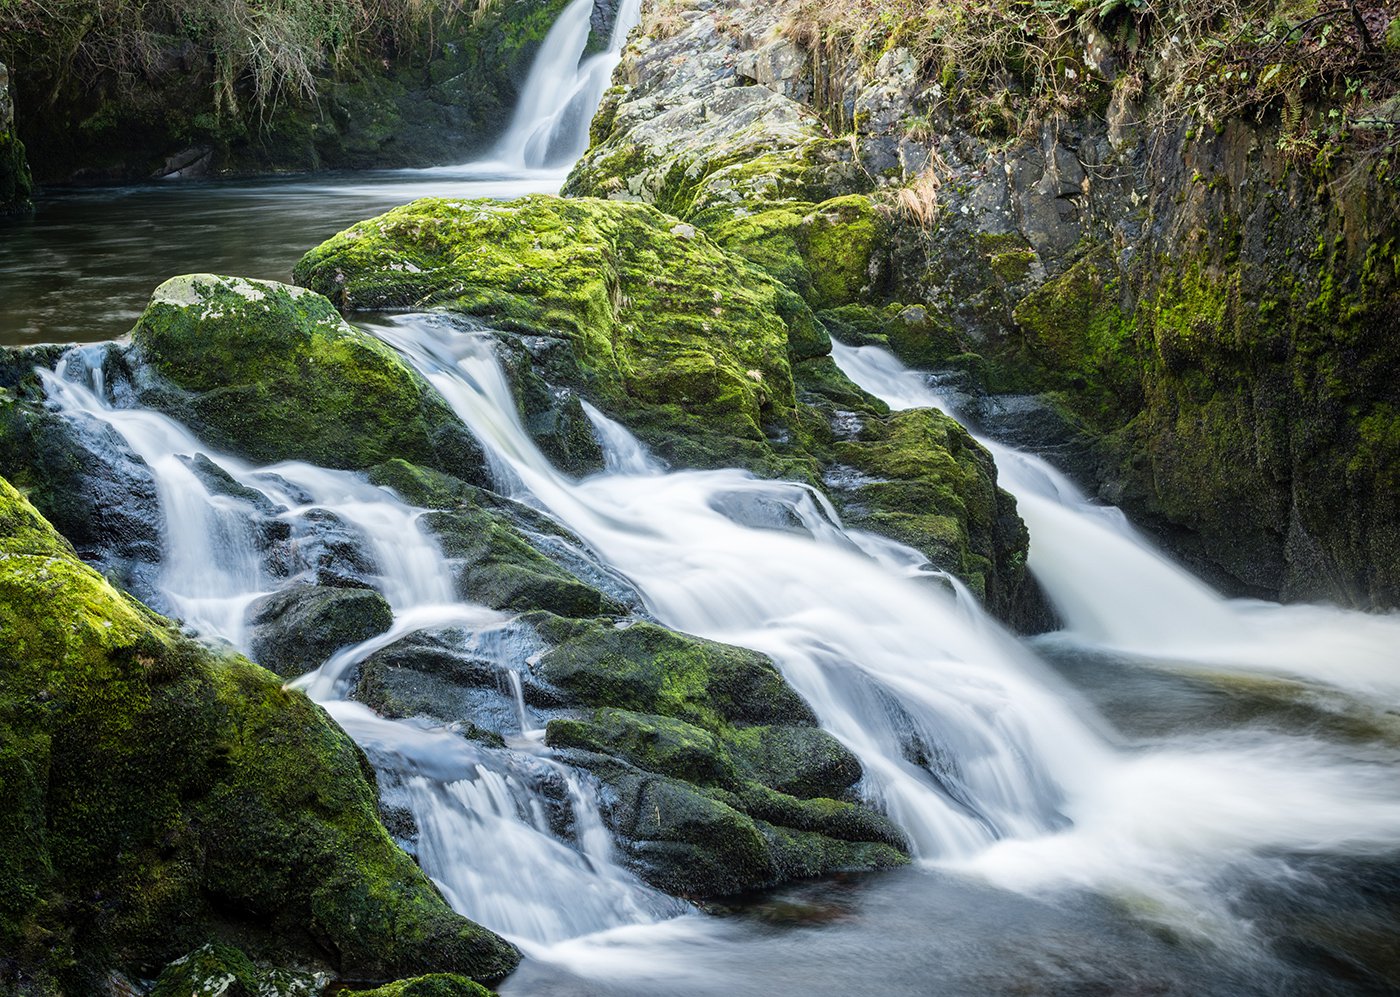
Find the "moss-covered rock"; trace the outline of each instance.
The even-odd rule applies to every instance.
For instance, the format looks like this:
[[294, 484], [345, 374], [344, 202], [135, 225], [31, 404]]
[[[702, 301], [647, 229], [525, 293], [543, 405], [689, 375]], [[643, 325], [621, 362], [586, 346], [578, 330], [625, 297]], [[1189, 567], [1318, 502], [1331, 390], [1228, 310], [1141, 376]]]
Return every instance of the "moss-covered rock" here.
[[[950, 421], [916, 439], [893, 428], [836, 445], [832, 421], [851, 417], [850, 407], [878, 421], [884, 407], [863, 395], [829, 364], [830, 338], [800, 296], [698, 231], [649, 207], [629, 203], [535, 197], [513, 203], [420, 201], [349, 229], [307, 255], [297, 267], [298, 279], [335, 296], [345, 308], [440, 307], [483, 317], [499, 327], [534, 337], [536, 360], [554, 382], [573, 385], [626, 424], [663, 456], [685, 466], [745, 466], [759, 473], [830, 482], [832, 465], [867, 464], [871, 484], [849, 508], [873, 529], [897, 523], [896, 537], [914, 543], [940, 567], [962, 577], [1004, 617], [1018, 600], [1024, 574], [1025, 540], [1009, 497], [997, 493], [990, 458]], [[870, 253], [883, 223], [864, 196], [828, 202], [798, 217], [791, 227], [746, 243], [757, 260], [793, 259], [807, 277], [788, 277], [816, 300], [842, 305], [837, 314], [875, 316], [885, 334], [915, 340], [934, 324], [925, 309], [850, 305], [868, 279]], [[896, 437], [908, 442], [894, 461], [882, 439]], [[802, 260], [849, 260], [808, 271]], [[795, 364], [806, 381], [799, 399], [794, 381]], [[492, 605], [525, 608], [500, 594]]]
[[251, 997], [256, 997], [258, 982], [256, 969], [246, 955], [231, 946], [210, 944], [173, 962], [160, 974], [150, 997]]
[[317, 668], [339, 649], [362, 642], [389, 630], [393, 623], [393, 612], [384, 597], [374, 590], [313, 585], [295, 585], [259, 599], [249, 606], [247, 617], [251, 635], [249, 647], [252, 654], [263, 666], [286, 678], [294, 678]]
[[814, 205], [797, 202], [750, 213], [746, 210], [722, 212], [707, 230], [719, 245], [747, 259], [803, 296], [813, 308], [822, 309], [853, 303], [869, 293], [875, 278], [871, 265], [884, 240], [886, 224], [869, 196], [851, 194]]
[[0, 945], [22, 969], [55, 979], [69, 992], [93, 992], [95, 976], [111, 967], [146, 975], [210, 939], [232, 942], [254, 956], [324, 959], [338, 972], [383, 978], [428, 970], [455, 971], [490, 979], [505, 975], [519, 958], [513, 947], [451, 911], [428, 880], [393, 843], [377, 818], [373, 777], [363, 756], [320, 708], [247, 660], [197, 645], [79, 562], [66, 542], [6, 482], [0, 484], [0, 785], [8, 802], [0, 821]]
[[789, 360], [789, 335], [818, 336], [810, 315], [793, 293], [677, 220], [643, 205], [534, 196], [513, 202], [422, 200], [348, 229], [306, 255], [296, 268], [297, 280], [348, 308], [439, 307], [486, 318], [505, 330], [564, 338], [571, 349], [543, 372], [552, 381], [580, 389], [666, 454], [686, 463], [710, 466], [747, 457], [753, 463], [773, 460], [764, 427], [789, 418], [794, 402]]
[[838, 459], [859, 473], [838, 489], [846, 521], [897, 539], [927, 554], [932, 562], [962, 577], [979, 597], [999, 606], [1005, 593], [1017, 591], [1023, 579], [1024, 559], [1015, 556], [1028, 543], [1025, 528], [1015, 511], [1015, 500], [996, 486], [996, 468], [989, 452], [971, 440], [954, 419], [933, 410], [922, 409], [895, 413], [882, 419], [865, 420], [856, 439], [833, 444]]
[[491, 997], [491, 991], [464, 977], [452, 974], [433, 974], [392, 983], [370, 990], [345, 991], [347, 997]]
[[570, 621], [536, 615], [526, 618], [547, 645], [535, 672], [572, 699], [598, 708], [573, 711], [548, 721], [545, 742], [600, 778], [613, 794], [606, 813], [626, 856], [640, 874], [662, 889], [688, 896], [711, 896], [739, 892], [794, 878], [845, 869], [877, 868], [904, 862], [904, 836], [884, 818], [848, 798], [862, 770], [845, 746], [817, 726], [810, 710], [762, 655], [680, 634], [647, 623], [611, 624], [604, 621]]
[[593, 616], [620, 608], [596, 589], [588, 585], [529, 545], [504, 517], [479, 507], [429, 513], [422, 522], [437, 537], [445, 555], [455, 563], [458, 587], [464, 598], [495, 608], [522, 611], [541, 609], [567, 616]]
[[32, 179], [24, 147], [15, 130], [15, 119], [9, 71], [4, 63], [0, 63], [0, 217], [25, 210], [29, 205], [32, 188]]
[[533, 613], [526, 618], [552, 647], [538, 664], [541, 676], [589, 705], [665, 715], [710, 729], [728, 724], [815, 724], [810, 707], [787, 685], [771, 662], [760, 653], [681, 634], [652, 623], [569, 620]]
[[210, 275], [190, 275], [171, 279], [159, 287], [132, 333], [137, 354], [163, 379], [142, 391], [143, 401], [178, 418], [216, 448], [262, 462], [298, 458], [333, 468], [364, 469], [395, 456], [484, 481], [482, 450], [435, 391], [385, 343], [346, 324], [326, 299], [289, 285]]

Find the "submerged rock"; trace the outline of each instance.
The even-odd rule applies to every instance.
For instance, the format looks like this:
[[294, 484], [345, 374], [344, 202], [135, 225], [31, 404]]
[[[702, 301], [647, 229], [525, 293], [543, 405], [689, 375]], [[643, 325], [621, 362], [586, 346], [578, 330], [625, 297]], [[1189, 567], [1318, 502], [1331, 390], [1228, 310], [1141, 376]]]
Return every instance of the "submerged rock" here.
[[180, 419], [214, 448], [259, 462], [298, 459], [333, 468], [364, 469], [396, 456], [478, 481], [486, 480], [481, 448], [436, 392], [385, 343], [346, 324], [327, 300], [298, 287], [234, 277], [192, 275], [174, 278], [159, 287], [132, 333], [134, 351], [161, 379], [141, 385], [141, 401]]
[[0, 814], [0, 945], [20, 973], [54, 981], [68, 992], [92, 992], [92, 982], [113, 967], [143, 975], [210, 940], [233, 939], [254, 956], [295, 953], [342, 973], [382, 978], [427, 970], [457, 971], [492, 980], [511, 970], [519, 956], [509, 944], [451, 911], [429, 881], [392, 841], [376, 816], [374, 783], [363, 756], [319, 707], [246, 659], [196, 644], [82, 564], [63, 540], [8, 483], [0, 482], [0, 750], [0, 775], [9, 803]]

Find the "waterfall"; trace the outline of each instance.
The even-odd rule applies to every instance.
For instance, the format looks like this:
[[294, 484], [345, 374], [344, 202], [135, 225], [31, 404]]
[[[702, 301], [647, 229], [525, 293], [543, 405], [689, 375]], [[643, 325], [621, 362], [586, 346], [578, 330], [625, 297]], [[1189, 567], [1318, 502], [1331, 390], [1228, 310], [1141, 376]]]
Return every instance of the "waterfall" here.
[[[933, 582], [921, 556], [903, 545], [845, 530], [825, 500], [804, 485], [761, 480], [738, 470], [664, 472], [624, 428], [594, 412], [599, 438], [609, 450], [607, 472], [574, 482], [553, 469], [524, 432], [489, 341], [438, 316], [399, 316], [367, 328], [397, 348], [436, 386], [501, 467], [500, 486], [552, 514], [633, 584], [657, 619], [681, 630], [765, 652], [813, 707], [822, 725], [849, 746], [865, 765], [864, 792], [905, 828], [922, 860], [1026, 892], [1082, 886], [1115, 895], [1175, 927], [1222, 943], [1250, 930], [1235, 917], [1219, 877], [1240, 872], [1273, 881], [1290, 876], [1284, 855], [1344, 848], [1356, 854], [1385, 854], [1400, 846], [1400, 799], [1385, 752], [1377, 757], [1311, 736], [1248, 728], [1123, 750], [1099, 736], [1104, 724], [1026, 648], [991, 621], [976, 603]], [[1042, 468], [1083, 520], [1150, 555], [1118, 515], [1091, 508], [1064, 479]], [[551, 955], [589, 972], [616, 961], [617, 932], [593, 942], [554, 947]], [[1170, 581], [1188, 593], [1187, 610], [1203, 601], [1230, 627], [1240, 622], [1235, 610], [1180, 573]]]
[[[1000, 485], [1014, 496], [1032, 537], [1028, 564], [1077, 639], [1152, 658], [1254, 669], [1325, 682], [1398, 702], [1400, 679], [1396, 648], [1400, 648], [1400, 615], [1381, 616], [1314, 606], [1284, 606], [1256, 601], [1228, 600], [1156, 550], [1117, 509], [1094, 503], [1045, 460], [977, 435], [996, 460]], [[936, 408], [957, 418], [960, 414], [928, 376], [905, 368], [891, 353], [878, 347], [851, 347], [833, 342], [832, 358], [852, 381], [893, 408]]]
[[[802, 485], [762, 480], [740, 471], [661, 473], [644, 459], [640, 447], [623, 428], [596, 415], [615, 472], [574, 483], [554, 470], [524, 430], [487, 336], [460, 331], [448, 320], [411, 315], [376, 324], [371, 330], [405, 354], [482, 441], [500, 468], [499, 483], [552, 514], [634, 584], [658, 620], [689, 633], [765, 652], [812, 705], [822, 723], [859, 757], [866, 769], [869, 795], [907, 830], [918, 854], [932, 859], [972, 854], [997, 838], [1043, 832], [1064, 822], [1058, 810], [1064, 786], [1101, 769], [1107, 753], [1061, 698], [1047, 691], [1048, 675], [1007, 634], [936, 584], [917, 581], [876, 561], [842, 528], [824, 499]], [[766, 508], [784, 510], [803, 526], [805, 536], [746, 525]], [[923, 559], [902, 547], [907, 559]]]
[[[403, 315], [363, 327], [401, 352], [437, 389], [488, 450], [499, 489], [553, 517], [580, 538], [601, 567], [628, 580], [658, 620], [677, 629], [766, 653], [812, 706], [822, 725], [860, 757], [866, 774], [860, 790], [905, 829], [920, 861], [1024, 892], [1081, 887], [1109, 893], [1179, 928], [1219, 941], [1242, 931], [1220, 877], [1238, 869], [1274, 882], [1289, 875], [1286, 856], [1297, 853], [1384, 854], [1400, 846], [1400, 802], [1387, 753], [1335, 744], [1313, 735], [1247, 727], [1121, 747], [1103, 721], [1026, 646], [1006, 633], [964, 592], [941, 581], [917, 551], [846, 527], [823, 495], [803, 484], [759, 479], [738, 470], [666, 472], [623, 426], [588, 408], [607, 456], [606, 471], [577, 481], [554, 469], [525, 431], [489, 337], [439, 316]], [[265, 563], [255, 523], [270, 516], [298, 536], [328, 514], [358, 538], [369, 578], [395, 610], [390, 632], [337, 653], [298, 683], [360, 743], [379, 770], [385, 801], [412, 814], [417, 858], [455, 907], [542, 957], [597, 975], [634, 970], [649, 947], [693, 930], [667, 923], [686, 907], [645, 887], [617, 864], [601, 820], [596, 783], [552, 758], [518, 686], [525, 653], [513, 646], [510, 616], [455, 599], [448, 564], [414, 508], [356, 474], [291, 462], [260, 467], [212, 452], [184, 427], [100, 383], [100, 351], [78, 349], [44, 378], [52, 406], [69, 420], [101, 420], [152, 468], [165, 518], [166, 551], [150, 598], [207, 633], [246, 647], [244, 616], [252, 600], [290, 581]], [[1061, 606], [1074, 607], [1057, 579], [1115, 601], [1122, 571], [1145, 572], [1143, 596], [1185, 631], [1205, 609], [1225, 627], [1255, 633], [1266, 610], [1223, 601], [1156, 554], [1119, 516], [1095, 506], [1035, 458], [1004, 451], [1004, 482], [1023, 498], [1033, 534], [1032, 564]], [[472, 742], [441, 723], [386, 719], [346, 697], [359, 662], [407, 635], [424, 630], [457, 634], [500, 671], [506, 712], [519, 726], [503, 748]], [[839, 346], [837, 361], [897, 404], [926, 404], [928, 384], [877, 354], [857, 353], [854, 359], [884, 364], [881, 383]], [[1348, 615], [1352, 642], [1375, 650], [1375, 633], [1394, 635], [1395, 620]], [[1121, 619], [1104, 633], [1099, 613], [1076, 618], [1094, 638], [1131, 636]], [[566, 806], [572, 833], [562, 838], [550, 814]], [[230, 485], [193, 470], [200, 454]], [[1303, 625], [1332, 610], [1299, 613]], [[1073, 531], [1049, 545], [1046, 530]]]
[[544, 169], [568, 167], [588, 148], [590, 123], [611, 78], [629, 34], [640, 21], [641, 0], [621, 0], [607, 47], [602, 53], [584, 57], [590, 34], [594, 0], [572, 0], [551, 28], [535, 58], [508, 131], [497, 145], [495, 156], [504, 163], [524, 169]]
[[[389, 632], [337, 652], [316, 671], [293, 682], [322, 704], [367, 753], [379, 771], [385, 796], [408, 807], [418, 830], [416, 857], [454, 907], [528, 950], [583, 934], [675, 915], [686, 907], [647, 888], [615, 863], [590, 779], [546, 757], [523, 701], [518, 704], [521, 733], [506, 750], [479, 745], [440, 725], [385, 719], [347, 697], [352, 673], [368, 656], [413, 633], [451, 628], [463, 634], [475, 656], [489, 659], [517, 685], [522, 659], [505, 640], [495, 639], [510, 626], [510, 616], [456, 599], [450, 565], [419, 522], [421, 512], [355, 474], [290, 461], [263, 467], [213, 452], [180, 424], [157, 412], [113, 404], [101, 383], [102, 346], [70, 350], [52, 373], [41, 371], [50, 402], [66, 419], [95, 419], [111, 427], [150, 468], [156, 481], [164, 519], [165, 550], [155, 591], [139, 593], [210, 638], [223, 638], [245, 653], [248, 649], [247, 609], [254, 600], [288, 583], [287, 573], [269, 570], [257, 523], [270, 514], [298, 536], [310, 519], [328, 514], [347, 526], [372, 567], [370, 578], [395, 612]], [[543, 793], [546, 786], [563, 787], [574, 840], [562, 841], [550, 827]], [[190, 468], [200, 454], [233, 485], [217, 488]]]

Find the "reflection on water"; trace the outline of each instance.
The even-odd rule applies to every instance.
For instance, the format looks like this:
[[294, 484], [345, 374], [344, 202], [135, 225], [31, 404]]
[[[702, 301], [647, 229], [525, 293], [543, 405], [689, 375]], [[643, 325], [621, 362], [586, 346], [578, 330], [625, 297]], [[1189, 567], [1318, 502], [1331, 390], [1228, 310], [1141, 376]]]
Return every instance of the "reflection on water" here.
[[296, 262], [308, 250], [350, 224], [423, 196], [512, 198], [528, 193], [557, 191], [565, 174], [555, 171], [527, 171], [485, 162], [465, 167], [233, 181], [175, 181], [131, 187], [45, 192], [32, 218], [0, 220], [0, 345], [106, 340], [128, 332], [156, 286], [171, 276], [194, 272], [226, 273], [287, 281]]

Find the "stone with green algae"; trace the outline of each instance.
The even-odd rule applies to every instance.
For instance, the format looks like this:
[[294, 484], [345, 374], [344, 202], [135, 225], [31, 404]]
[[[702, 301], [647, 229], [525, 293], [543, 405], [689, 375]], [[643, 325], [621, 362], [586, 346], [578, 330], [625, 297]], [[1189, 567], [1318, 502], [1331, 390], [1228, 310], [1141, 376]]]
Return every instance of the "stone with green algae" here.
[[441, 308], [486, 319], [497, 328], [568, 345], [542, 365], [545, 378], [577, 388], [679, 463], [708, 466], [737, 462], [775, 465], [767, 429], [791, 421], [794, 404], [790, 359], [826, 352], [827, 337], [798, 296], [738, 256], [726, 252], [705, 235], [646, 205], [532, 195], [513, 202], [424, 199], [355, 225], [308, 253], [296, 267], [297, 280], [349, 309]]
[[427, 970], [457, 971], [492, 980], [508, 973], [520, 958], [512, 946], [452, 911], [422, 872], [396, 847], [378, 820], [373, 775], [364, 756], [319, 707], [246, 659], [197, 644], [79, 561], [69, 546], [8, 483], [0, 481], [0, 754], [0, 784], [8, 802], [0, 816], [0, 947], [23, 972], [72, 992], [92, 992], [94, 980], [114, 968], [140, 975], [227, 933], [252, 956], [295, 953], [314, 959], [331, 952], [337, 972], [383, 977]]
[[295, 286], [238, 277], [197, 274], [173, 278], [158, 287], [132, 333], [133, 348], [160, 378], [142, 385], [142, 401], [181, 420], [214, 448], [259, 462], [298, 459], [333, 468], [364, 469], [396, 456], [484, 483], [484, 459], [479, 445], [436, 392], [386, 343], [346, 324], [327, 299]]

